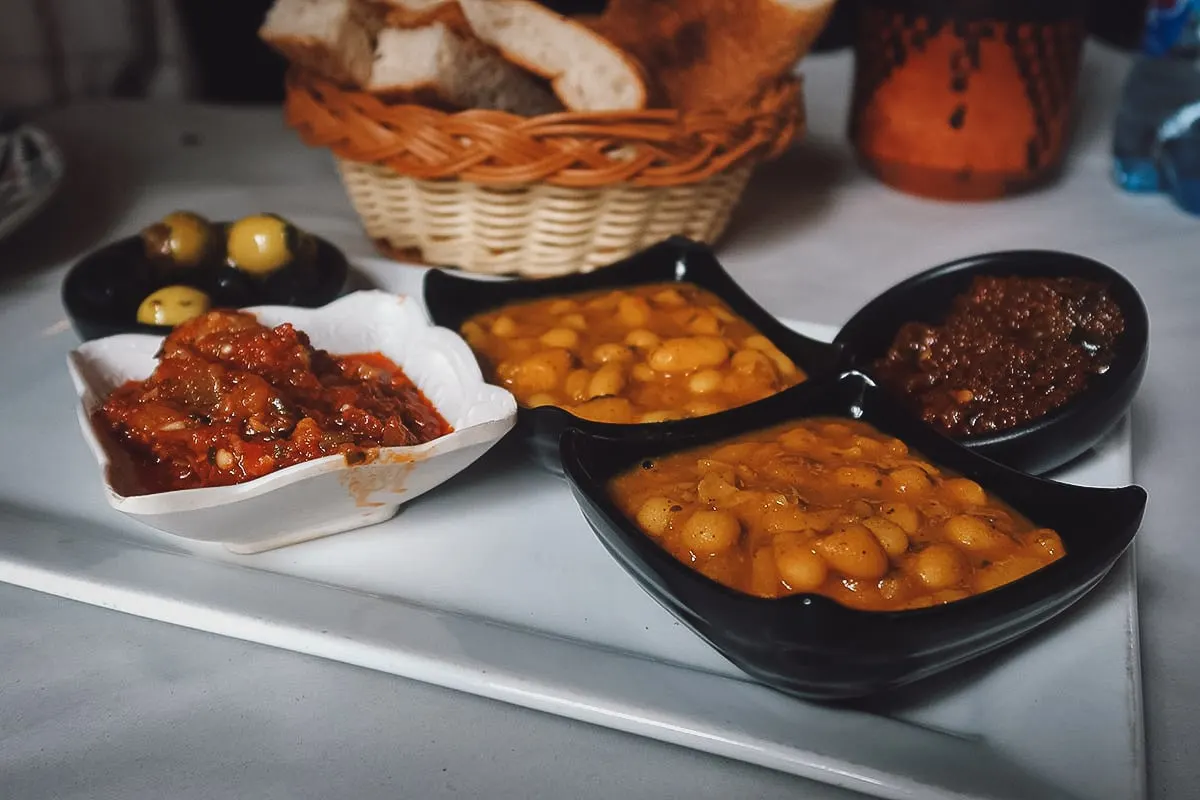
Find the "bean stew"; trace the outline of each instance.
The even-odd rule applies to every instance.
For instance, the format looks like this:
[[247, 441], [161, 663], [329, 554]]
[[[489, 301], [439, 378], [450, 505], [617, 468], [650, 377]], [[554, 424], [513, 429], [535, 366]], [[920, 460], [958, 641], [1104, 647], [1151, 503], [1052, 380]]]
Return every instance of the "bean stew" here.
[[770, 341], [711, 292], [692, 284], [678, 282], [642, 285], [518, 303], [472, 317], [461, 325], [461, 333], [479, 357], [489, 379], [507, 388], [527, 407], [555, 405], [588, 420], [613, 423], [645, 423], [708, 415], [759, 400], [805, 380], [805, 373]]
[[739, 436], [722, 442], [645, 461], [612, 478], [607, 489], [619, 509], [679, 561], [731, 588], [766, 599], [807, 592], [823, 594], [849, 607], [878, 611], [911, 609], [956, 601], [1012, 582], [1064, 556], [1065, 549], [1057, 532], [1036, 526], [973, 481], [932, 465], [898, 439], [884, 435], [863, 421], [814, 417]]

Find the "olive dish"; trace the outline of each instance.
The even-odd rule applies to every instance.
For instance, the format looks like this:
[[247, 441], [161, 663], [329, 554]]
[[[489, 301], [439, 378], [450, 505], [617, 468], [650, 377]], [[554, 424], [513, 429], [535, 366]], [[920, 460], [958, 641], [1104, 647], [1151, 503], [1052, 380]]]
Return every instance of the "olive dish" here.
[[75, 331], [84, 341], [121, 333], [143, 333], [164, 336], [179, 322], [215, 307], [236, 308], [266, 304], [319, 308], [342, 294], [350, 270], [344, 254], [330, 242], [297, 230], [283, 219], [270, 215], [255, 215], [228, 223], [210, 222], [190, 212], [174, 212], [143, 230], [141, 234], [116, 241], [86, 255], [69, 270], [63, 282], [62, 300]]
[[[826, 700], [866, 697], [931, 676], [1004, 646], [1053, 619], [1096, 586], [1131, 543], [1139, 527], [1148, 496], [1139, 486], [1106, 489], [1072, 486], [1026, 475], [971, 452], [907, 413], [860, 372], [815, 381], [710, 419], [707, 425], [667, 439], [651, 436], [609, 437], [572, 429], [562, 435], [561, 456], [567, 479], [587, 521], [604, 546], [646, 592], [752, 678], [797, 697]], [[1056, 530], [1066, 548], [1063, 556], [1026, 576], [988, 591], [930, 607], [896, 611], [857, 610], [818, 593], [766, 598], [734, 590], [679, 561], [622, 512], [610, 492], [610, 480], [645, 461], [787, 422], [815, 417], [837, 417], [864, 421], [880, 432], [898, 439], [933, 463], [975, 482], [1037, 525]]]
[[[1112, 268], [1082, 256], [1054, 251], [1012, 251], [979, 255], [938, 266], [899, 283], [870, 301], [844, 325], [834, 340], [844, 345], [852, 366], [873, 377], [898, 402], [912, 407], [912, 395], [906, 396], [890, 371], [898, 359], [919, 357], [950, 365], [961, 375], [968, 359], [980, 359], [978, 373], [997, 383], [993, 399], [1008, 391], [1011, 408], [999, 407], [1007, 423], [969, 430], [942, 427], [942, 431], [977, 453], [1032, 474], [1044, 474], [1087, 452], [1127, 411], [1146, 371], [1150, 326], [1145, 305], [1132, 283]], [[1113, 334], [1105, 337], [1104, 360], [1087, 374], [1079, 362], [1096, 353], [1097, 345], [1087, 340], [1090, 322], [1109, 324]], [[921, 390], [956, 391], [933, 374], [934, 366], [913, 365], [910, 382]], [[1062, 309], [1039, 305], [1058, 284], [1082, 286], [1094, 296], [1058, 298]], [[960, 318], [963, 338], [961, 343], [933, 338], [952, 314]], [[990, 317], [1006, 328], [1004, 350], [981, 341]], [[1047, 398], [1073, 380], [1073, 394]], [[965, 402], [979, 398], [959, 390]], [[1004, 354], [1009, 360], [983, 361]], [[1061, 378], [1050, 373], [1063, 367]], [[1002, 297], [1007, 285], [1012, 296]], [[1037, 404], [1037, 414], [1028, 413]]]
[[[522, 402], [518, 417], [519, 434], [539, 464], [559, 474], [558, 437], [568, 427], [610, 435], [648, 429], [667, 437], [702, 427], [734, 405], [750, 403], [782, 387], [836, 373], [842, 366], [841, 348], [800, 335], [783, 325], [745, 293], [704, 245], [675, 236], [619, 262], [590, 273], [536, 281], [488, 281], [458, 277], [436, 269], [426, 275], [425, 302], [434, 323], [463, 333], [491, 376], [486, 349], [477, 339], [485, 334], [478, 321], [488, 322], [495, 338], [507, 335], [499, 325], [514, 326], [504, 312], [547, 302], [582, 303], [581, 313], [562, 314], [564, 323], [576, 316], [576, 330], [555, 327], [540, 336], [548, 355], [576, 360], [574, 364], [535, 364], [546, 371], [571, 372], [564, 387], [578, 376], [591, 381], [591, 389], [577, 399], [593, 398], [576, 406], [554, 401], [544, 392], [525, 398], [520, 390], [520, 381], [502, 375], [504, 364], [499, 365], [493, 380], [504, 383]], [[648, 336], [650, 343], [619, 338], [585, 351], [580, 349], [600, 325], [591, 309], [592, 303], [617, 299], [632, 306], [598, 310], [616, 319], [626, 311], [654, 316], [661, 323], [677, 311], [698, 312], [687, 324], [674, 319], [661, 330], [662, 338], [634, 323], [616, 326], [621, 336]], [[718, 360], [726, 371], [761, 368], [776, 380], [770, 389], [724, 393], [724, 403], [698, 399], [720, 397], [735, 375], [722, 376], [713, 368]], [[670, 392], [677, 403], [666, 413], [651, 406], [630, 411], [627, 394], [640, 392], [656, 380], [673, 381]], [[675, 355], [674, 345], [707, 344], [720, 351], [709, 361], [675, 374], [665, 363]], [[607, 380], [611, 367], [599, 353], [602, 348], [620, 348], [629, 359], [628, 377], [618, 376], [619, 383], [628, 388], [614, 392], [596, 387]], [[595, 406], [622, 402], [627, 407], [622, 415]], [[684, 386], [694, 378], [697, 382], [711, 379], [713, 386]], [[658, 368], [658, 378], [639, 378], [637, 370], [653, 373]], [[572, 342], [562, 344], [556, 337], [568, 337]], [[526, 340], [538, 344], [537, 332]]]

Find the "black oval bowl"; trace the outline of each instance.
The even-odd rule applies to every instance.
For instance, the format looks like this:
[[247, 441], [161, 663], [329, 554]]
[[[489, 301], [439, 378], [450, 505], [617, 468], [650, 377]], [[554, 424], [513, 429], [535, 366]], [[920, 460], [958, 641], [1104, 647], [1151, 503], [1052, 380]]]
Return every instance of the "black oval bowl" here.
[[[587, 521], [608, 551], [650, 595], [752, 678], [792, 695], [823, 700], [858, 698], [880, 693], [938, 673], [1003, 646], [1055, 617], [1096, 586], [1131, 543], [1142, 519], [1148, 496], [1139, 486], [1111, 489], [1078, 487], [1029, 476], [968, 451], [905, 412], [861, 374], [856, 372], [815, 383], [807, 393], [790, 390], [710, 420], [706, 429], [666, 441], [650, 436], [615, 439], [570, 429], [562, 437], [561, 456], [569, 483]], [[973, 479], [1038, 524], [1059, 531], [1067, 551], [1064, 557], [1030, 575], [995, 590], [941, 606], [897, 612], [874, 612], [851, 609], [820, 595], [798, 595], [777, 599], [759, 598], [730, 589], [681, 563], [644, 533], [610, 500], [606, 483], [620, 471], [653, 457], [809, 416], [855, 417], [901, 439], [934, 463]]]
[[[434, 323], [457, 331], [471, 316], [517, 302], [575, 294], [589, 291], [672, 281], [689, 282], [712, 292], [771, 341], [806, 373], [809, 379], [795, 388], [804, 388], [812, 379], [837, 373], [845, 366], [841, 347], [806, 337], [786, 327], [743, 291], [706, 246], [682, 237], [672, 237], [611, 265], [589, 273], [532, 281], [489, 281], [459, 277], [436, 269], [427, 274], [424, 286], [425, 304]], [[588, 421], [554, 406], [519, 408], [516, 430], [537, 463], [556, 474], [563, 473], [559, 459], [559, 437], [569, 427], [600, 435], [615, 436], [653, 428], [655, 435], [670, 438], [703, 429], [724, 413], [663, 423], [617, 424]]]
[[1116, 340], [1114, 361], [1104, 374], [1091, 376], [1085, 389], [1058, 409], [1025, 424], [993, 434], [959, 438], [960, 443], [974, 451], [1012, 467], [1033, 474], [1042, 474], [1070, 461], [1087, 451], [1126, 413], [1142, 381], [1148, 360], [1149, 320], [1145, 304], [1133, 285], [1116, 270], [1090, 259], [1069, 253], [1031, 250], [989, 253], [954, 261], [917, 274], [883, 292], [856, 313], [841, 329], [834, 341], [844, 344], [854, 367], [870, 375], [872, 363], [886, 354], [899, 328], [909, 320], [935, 324], [942, 322], [955, 298], [967, 291], [975, 276], [1076, 277], [1105, 283], [1125, 318], [1126, 331]]
[[[141, 324], [136, 321], [138, 306], [147, 295], [169, 283], [156, 277], [145, 256], [140, 236], [131, 236], [97, 249], [73, 265], [63, 280], [62, 302], [75, 331], [84, 341], [122, 333], [146, 333], [163, 337], [171, 332], [172, 327]], [[230, 267], [200, 268], [193, 275], [176, 281], [207, 291], [213, 299], [214, 307], [238, 307], [260, 305], [290, 305], [319, 308], [339, 296], [347, 280], [349, 265], [343, 252], [326, 240], [314, 236], [317, 246], [314, 272], [307, 280], [294, 286], [262, 283], [249, 279], [218, 282], [222, 272], [232, 271]]]

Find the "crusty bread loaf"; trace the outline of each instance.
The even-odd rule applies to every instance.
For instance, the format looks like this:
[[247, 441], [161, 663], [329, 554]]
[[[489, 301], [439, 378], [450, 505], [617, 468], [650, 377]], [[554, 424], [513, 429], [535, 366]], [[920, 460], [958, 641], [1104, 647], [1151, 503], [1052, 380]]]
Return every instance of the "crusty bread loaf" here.
[[424, 27], [437, 23], [444, 24], [453, 32], [461, 36], [475, 36], [458, 2], [443, 0], [370, 0], [380, 7], [385, 27], [407, 29]]
[[292, 62], [343, 85], [361, 87], [369, 81], [374, 57], [374, 40], [382, 19], [369, 8], [350, 0], [276, 0], [259, 30], [260, 38]]
[[504, 59], [488, 47], [470, 38], [460, 35], [441, 22], [421, 27], [404, 29], [386, 28], [379, 33], [373, 70], [366, 89], [378, 94], [407, 96], [457, 108], [475, 108], [501, 110], [527, 116], [532, 116], [561, 110], [561, 106], [545, 84]]
[[654, 79], [669, 106], [686, 110], [736, 108], [753, 102], [768, 83], [790, 72], [816, 39], [832, 11], [834, 0], [611, 0], [603, 15], [586, 21], [587, 26], [635, 56]]
[[384, 0], [391, 6], [404, 10], [418, 20], [444, 6], [458, 6], [475, 36], [514, 63], [548, 80], [566, 108], [576, 111], [613, 111], [642, 109], [646, 102], [646, 87], [640, 65], [624, 51], [578, 22], [568, 19], [530, 0]]

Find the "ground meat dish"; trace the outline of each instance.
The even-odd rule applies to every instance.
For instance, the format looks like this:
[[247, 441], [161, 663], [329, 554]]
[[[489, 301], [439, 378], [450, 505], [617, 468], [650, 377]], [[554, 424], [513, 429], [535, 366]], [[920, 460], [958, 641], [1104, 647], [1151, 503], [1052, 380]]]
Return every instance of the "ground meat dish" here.
[[1102, 284], [1075, 278], [976, 277], [969, 291], [957, 298], [941, 326], [910, 321], [899, 330], [887, 355], [873, 365], [873, 374], [880, 383], [902, 396], [925, 420], [954, 436], [986, 435], [1027, 423], [1061, 406], [1084, 389], [1090, 376], [1106, 372], [1114, 357], [1114, 344], [1124, 329], [1123, 315]]
[[288, 323], [269, 329], [247, 312], [214, 311], [178, 326], [164, 341], [156, 369], [146, 381], [131, 381], [113, 391], [95, 415], [97, 425], [109, 430], [132, 459], [142, 492], [151, 492], [237, 484], [295, 464], [333, 454], [342, 454], [350, 464], [366, 461], [378, 447], [419, 445], [448, 433], [451, 427], [398, 366], [378, 353], [336, 356], [312, 347], [307, 336]]

